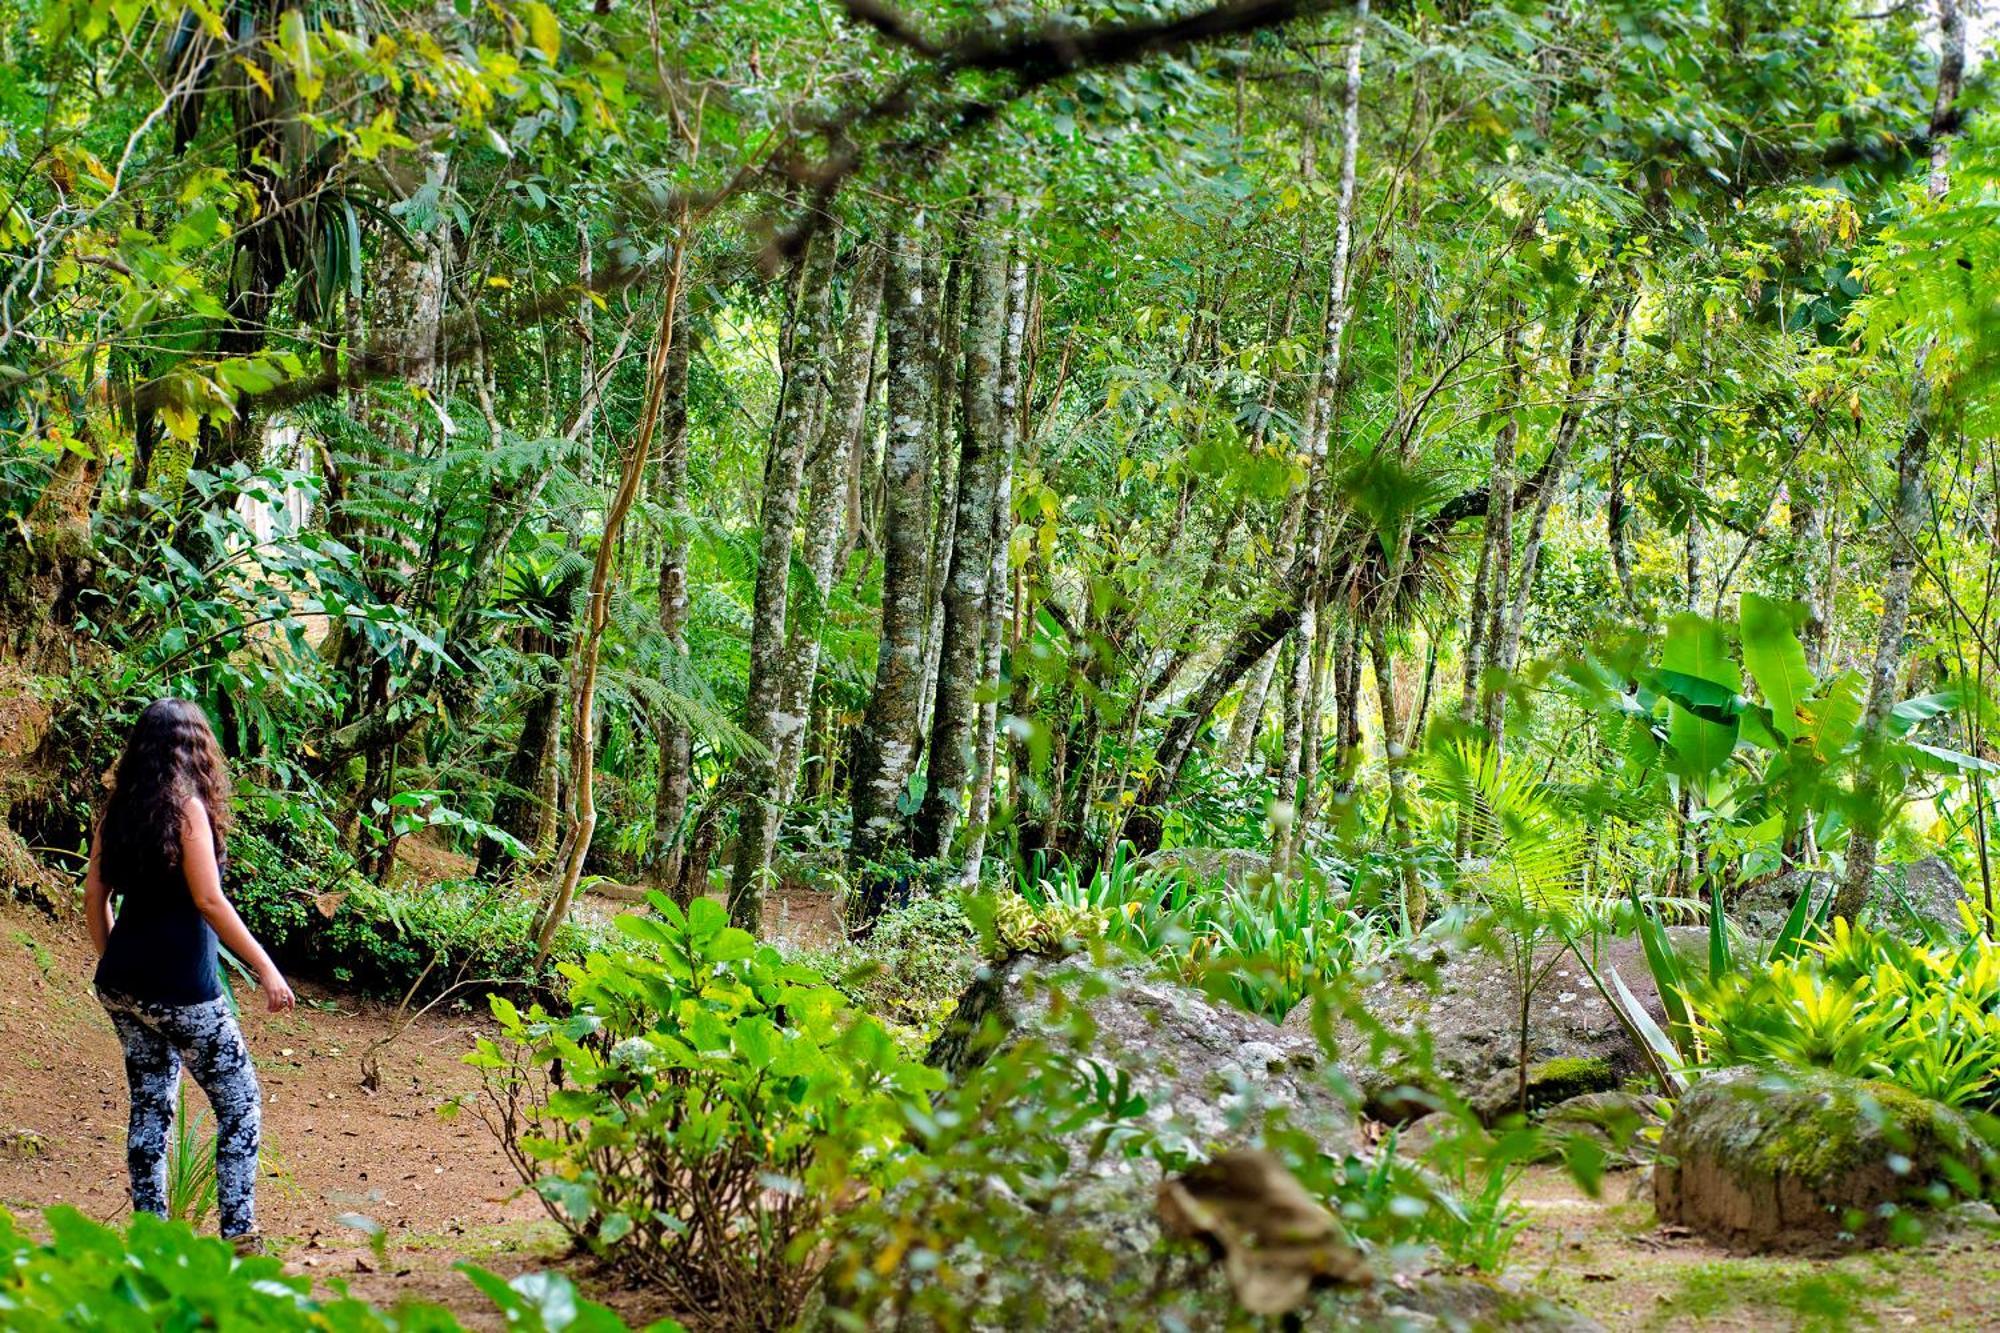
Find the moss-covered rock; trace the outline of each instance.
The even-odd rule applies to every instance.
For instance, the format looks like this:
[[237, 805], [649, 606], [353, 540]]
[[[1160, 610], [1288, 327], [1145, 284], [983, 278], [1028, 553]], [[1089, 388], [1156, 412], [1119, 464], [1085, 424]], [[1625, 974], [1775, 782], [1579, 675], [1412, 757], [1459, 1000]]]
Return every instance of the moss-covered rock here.
[[1663, 1135], [1654, 1200], [1661, 1222], [1682, 1225], [1730, 1246], [1758, 1251], [1802, 1248], [1849, 1240], [1879, 1242], [1921, 1229], [1907, 1226], [1910, 1209], [1990, 1191], [1999, 1177], [1993, 1148], [1961, 1114], [1892, 1085], [1817, 1071], [1780, 1073], [1734, 1068], [1705, 1077], [1681, 1100]]
[[[1526, 1111], [1530, 1114], [1589, 1093], [1608, 1092], [1618, 1087], [1622, 1077], [1607, 1057], [1586, 1055], [1557, 1057], [1529, 1065], [1525, 1083]], [[1522, 1081], [1517, 1069], [1508, 1068], [1493, 1075], [1468, 1098], [1469, 1107], [1489, 1126], [1521, 1111]]]

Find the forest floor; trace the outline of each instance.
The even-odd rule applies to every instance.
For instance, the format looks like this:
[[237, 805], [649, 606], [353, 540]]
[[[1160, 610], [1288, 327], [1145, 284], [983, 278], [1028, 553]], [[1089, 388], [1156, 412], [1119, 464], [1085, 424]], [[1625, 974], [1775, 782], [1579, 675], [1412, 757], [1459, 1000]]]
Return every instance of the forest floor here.
[[[253, 991], [236, 991], [244, 1028], [265, 1093], [266, 1169], [258, 1200], [260, 1226], [291, 1269], [388, 1306], [409, 1297], [449, 1304], [473, 1325], [500, 1328], [500, 1322], [453, 1265], [464, 1259], [507, 1276], [556, 1264], [564, 1255], [566, 1241], [518, 1179], [473, 1107], [450, 1113], [478, 1087], [477, 1073], [459, 1061], [488, 1023], [482, 1011], [450, 1003], [413, 1022], [379, 1057], [379, 1090], [363, 1089], [361, 1052], [401, 1024], [393, 1006], [300, 984], [295, 1012], [271, 1016]], [[80, 918], [56, 919], [24, 905], [0, 906], [0, 1046], [7, 1075], [0, 1082], [0, 1204], [31, 1224], [40, 1208], [64, 1202], [97, 1219], [115, 1222], [127, 1209], [123, 1148], [126, 1093], [119, 1046], [90, 989], [91, 951]], [[589, 1272], [578, 1273], [586, 1293], [615, 1305], [637, 1324], [660, 1316], [641, 1292], [608, 1290]], [[365, 1233], [339, 1219], [364, 1217], [384, 1228], [386, 1245], [378, 1257]], [[201, 1094], [189, 1092], [189, 1108], [207, 1117]]]
[[[476, 1074], [458, 1059], [485, 1027], [484, 1014], [464, 1004], [418, 1018], [381, 1056], [378, 1091], [362, 1088], [360, 1053], [399, 1024], [393, 1007], [301, 985], [295, 1013], [273, 1017], [239, 991], [246, 1031], [267, 1094], [266, 1125], [273, 1163], [258, 1200], [263, 1228], [291, 1269], [383, 1304], [414, 1297], [449, 1305], [474, 1327], [501, 1326], [453, 1265], [464, 1259], [507, 1275], [564, 1263], [591, 1297], [609, 1303], [637, 1326], [666, 1312], [644, 1292], [619, 1289], [566, 1261], [563, 1237], [519, 1183], [491, 1134], [471, 1110], [446, 1114], [477, 1089]], [[2000, 1238], [1829, 1259], [1742, 1258], [1660, 1230], [1634, 1174], [1609, 1176], [1600, 1199], [1589, 1199], [1559, 1170], [1531, 1171], [1514, 1190], [1530, 1219], [1513, 1256], [1512, 1278], [1588, 1313], [1612, 1330], [2000, 1329]], [[80, 921], [9, 904], [0, 908], [0, 1046], [7, 1074], [0, 1082], [0, 1203], [28, 1221], [45, 1205], [67, 1203], [98, 1219], [115, 1220], [126, 1210], [122, 1145], [126, 1095], [116, 1039], [88, 987], [91, 954]], [[379, 1256], [364, 1234], [339, 1220], [355, 1214], [382, 1225], [387, 1243]], [[802, 903], [793, 923], [815, 919]]]

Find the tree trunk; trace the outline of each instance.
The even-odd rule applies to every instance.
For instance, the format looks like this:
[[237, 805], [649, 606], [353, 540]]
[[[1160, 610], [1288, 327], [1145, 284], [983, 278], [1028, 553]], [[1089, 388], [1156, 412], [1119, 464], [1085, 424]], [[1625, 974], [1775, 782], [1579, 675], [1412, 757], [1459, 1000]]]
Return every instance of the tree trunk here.
[[1381, 720], [1384, 754], [1390, 789], [1390, 817], [1398, 859], [1403, 905], [1409, 931], [1421, 930], [1428, 912], [1424, 889], [1415, 867], [1406, 793], [1405, 754], [1399, 739], [1398, 710], [1394, 684], [1394, 665], [1388, 649], [1385, 621], [1386, 608], [1381, 608], [1369, 621], [1369, 648], [1374, 667]]
[[961, 349], [970, 255], [959, 253], [947, 259], [941, 299], [934, 325], [937, 336], [933, 440], [937, 452], [935, 501], [931, 508], [931, 534], [923, 605], [927, 608], [923, 646], [923, 671], [920, 696], [920, 739], [930, 736], [935, 712], [939, 658], [943, 634], [945, 591], [949, 578], [955, 534], [963, 442], [954, 431], [955, 410], [960, 399]]
[[1029, 269], [1026, 256], [1017, 249], [1009, 271], [1007, 299], [1008, 316], [997, 390], [999, 453], [990, 535], [991, 557], [987, 591], [985, 640], [980, 681], [969, 836], [962, 882], [968, 887], [977, 887], [994, 806], [1000, 685], [1007, 629], [1013, 615], [1011, 573], [1013, 470], [1020, 437], [1023, 346], [1030, 302]]
[[648, 368], [648, 389], [635, 439], [623, 463], [619, 485], [606, 514], [593, 567], [572, 724], [572, 790], [577, 811], [561, 875], [536, 927], [537, 963], [545, 959], [574, 898], [598, 820], [595, 798], [595, 696], [603, 633], [608, 622], [616, 556], [623, 525], [635, 499], [648, 460], [667, 387], [667, 362], [674, 346], [687, 249], [685, 230], [688, 216], [682, 210], [682, 231], [665, 282], [661, 315]]
[[[686, 628], [689, 614], [688, 571], [690, 510], [687, 492], [688, 456], [688, 381], [692, 350], [688, 322], [684, 313], [666, 364], [667, 381], [657, 482], [666, 512], [666, 529], [658, 576], [658, 624], [667, 642], [673, 687], [684, 688], [691, 674]], [[683, 836], [692, 774], [692, 734], [685, 720], [673, 713], [658, 719], [660, 746], [651, 861], [647, 880], [665, 891], [682, 881]]]
[[[1481, 557], [1488, 569], [1486, 623], [1474, 629], [1485, 637], [1480, 652], [1482, 676], [1502, 670], [1500, 655], [1502, 632], [1512, 586], [1513, 520], [1517, 482], [1516, 461], [1522, 376], [1518, 330], [1511, 326], [1518, 318], [1518, 307], [1510, 310], [1510, 329], [1503, 343], [1504, 418], [1494, 438], [1486, 532], [1490, 557]], [[1480, 680], [1480, 723], [1496, 753], [1500, 749], [1507, 689], [1503, 679]]]
[[944, 592], [944, 620], [939, 647], [936, 699], [928, 751], [929, 779], [915, 830], [915, 850], [920, 857], [939, 858], [950, 849], [960, 818], [970, 771], [983, 638], [987, 619], [986, 593], [991, 573], [993, 521], [1001, 443], [997, 391], [1006, 320], [1007, 256], [996, 228], [1004, 214], [1002, 202], [992, 198], [982, 209], [981, 234], [970, 268], [965, 333], [965, 365], [962, 383], [963, 444], [949, 578]]
[[897, 841], [903, 827], [899, 804], [915, 765], [923, 680], [923, 639], [929, 616], [925, 593], [932, 429], [939, 362], [934, 349], [938, 330], [937, 289], [922, 251], [928, 233], [920, 213], [896, 236], [887, 287], [887, 441], [885, 446], [882, 614], [874, 686], [855, 745], [851, 857], [861, 890], [848, 922], [851, 929], [865, 932], [884, 908], [891, 883], [877, 868]]
[[743, 723], [754, 744], [736, 762], [734, 789], [739, 801], [739, 827], [730, 892], [730, 916], [733, 923], [755, 935], [760, 925], [765, 882], [779, 826], [777, 761], [792, 733], [805, 725], [803, 714], [786, 714], [782, 692], [790, 571], [806, 464], [813, 441], [811, 426], [830, 354], [829, 303], [837, 235], [824, 227], [811, 238], [801, 266], [801, 281], [779, 409], [767, 457], [759, 516], [760, 543]]
[[[805, 526], [807, 585], [804, 599], [791, 610], [780, 709], [786, 718], [810, 717], [826, 603], [833, 585], [836, 558], [843, 545], [849, 467], [864, 428], [882, 292], [883, 265], [879, 248], [868, 246], [857, 264], [851, 289], [847, 327], [821, 415], [821, 440], [812, 465], [811, 501]], [[787, 731], [780, 741], [775, 801], [781, 809], [790, 803], [796, 789], [805, 748], [806, 728]]]

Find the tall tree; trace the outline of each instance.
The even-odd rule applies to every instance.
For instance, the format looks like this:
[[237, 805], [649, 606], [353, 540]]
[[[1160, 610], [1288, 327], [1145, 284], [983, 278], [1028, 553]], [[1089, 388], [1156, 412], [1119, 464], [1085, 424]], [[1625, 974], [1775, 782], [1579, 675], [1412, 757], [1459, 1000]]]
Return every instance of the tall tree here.
[[996, 390], [1005, 337], [1008, 266], [1006, 242], [1000, 227], [1009, 205], [1000, 196], [988, 196], [981, 208], [969, 271], [962, 382], [962, 450], [949, 575], [945, 585], [934, 710], [928, 748], [928, 782], [914, 832], [914, 846], [919, 857], [940, 857], [949, 850], [963, 812], [977, 709], [982, 644], [987, 622], [986, 594], [991, 574], [994, 502], [997, 493], [1001, 438]]
[[852, 783], [852, 859], [860, 869], [860, 894], [850, 914], [850, 927], [865, 930], [881, 911], [889, 884], [875, 866], [884, 860], [902, 832], [901, 801], [916, 762], [924, 668], [923, 642], [930, 611], [924, 600], [929, 550], [928, 521], [934, 404], [939, 366], [935, 350], [939, 321], [939, 296], [933, 271], [922, 252], [929, 233], [923, 213], [915, 213], [894, 236], [887, 286], [887, 440], [884, 461], [882, 612], [873, 689], [856, 739]]
[[800, 284], [778, 414], [767, 452], [758, 521], [760, 537], [743, 727], [753, 742], [737, 761], [734, 786], [740, 802], [740, 823], [729, 898], [731, 920], [754, 933], [760, 923], [764, 891], [781, 811], [778, 801], [778, 757], [794, 732], [804, 729], [805, 715], [785, 712], [783, 690], [791, 565], [807, 460], [814, 442], [812, 427], [833, 354], [830, 314], [837, 232], [822, 227], [811, 237], [801, 263]]

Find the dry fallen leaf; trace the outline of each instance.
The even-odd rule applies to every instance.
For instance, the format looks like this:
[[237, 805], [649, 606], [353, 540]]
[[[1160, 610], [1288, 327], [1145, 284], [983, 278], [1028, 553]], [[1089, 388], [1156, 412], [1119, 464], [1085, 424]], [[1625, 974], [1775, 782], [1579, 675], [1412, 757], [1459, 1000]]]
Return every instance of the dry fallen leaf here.
[[1243, 1309], [1256, 1314], [1281, 1314], [1296, 1308], [1315, 1287], [1366, 1286], [1374, 1280], [1361, 1253], [1343, 1240], [1332, 1215], [1313, 1198], [1277, 1158], [1260, 1150], [1230, 1151], [1161, 1184], [1157, 1202], [1162, 1225], [1172, 1235], [1201, 1241], [1224, 1265], [1226, 1275]]

